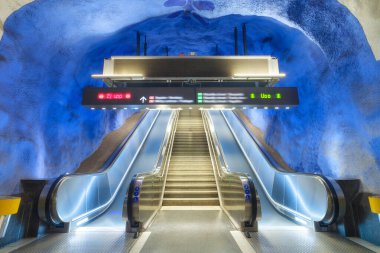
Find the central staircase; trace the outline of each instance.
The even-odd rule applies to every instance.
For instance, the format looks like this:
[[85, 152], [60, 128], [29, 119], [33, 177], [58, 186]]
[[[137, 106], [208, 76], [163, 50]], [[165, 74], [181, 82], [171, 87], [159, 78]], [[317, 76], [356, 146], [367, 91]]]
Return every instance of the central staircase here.
[[202, 116], [200, 110], [182, 110], [180, 113], [173, 145], [172, 154], [169, 166], [163, 202], [163, 206], [219, 206], [218, 194], [209, 151], [207, 143], [206, 134], [203, 125]]

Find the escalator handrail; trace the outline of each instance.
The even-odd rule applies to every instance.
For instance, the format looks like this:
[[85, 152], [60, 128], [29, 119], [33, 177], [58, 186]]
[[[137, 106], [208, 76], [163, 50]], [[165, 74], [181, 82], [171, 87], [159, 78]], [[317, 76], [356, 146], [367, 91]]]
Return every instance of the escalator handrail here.
[[[256, 137], [249, 129], [241, 119], [236, 113], [237, 112], [231, 111], [233, 112], [235, 116], [244, 128], [248, 134], [249, 134], [253, 141], [259, 149], [259, 150], [263, 157], [271, 166], [274, 169], [279, 173], [284, 174], [292, 174], [303, 175], [308, 176], [319, 177], [323, 178], [323, 176], [319, 175], [301, 172], [293, 171], [291, 172], [281, 169], [280, 165], [272, 158], [269, 157], [269, 153], [265, 151], [263, 145], [258, 141]], [[222, 114], [225, 119], [225, 116], [222, 112]]]
[[[206, 119], [209, 127], [210, 127], [210, 135], [211, 133], [213, 143], [214, 143], [217, 154], [220, 157], [219, 160], [222, 163], [221, 168], [222, 169], [224, 174], [235, 176], [241, 176], [245, 177], [249, 176], [248, 174], [239, 172], [234, 172], [230, 171], [228, 164], [224, 161], [226, 161], [224, 152], [220, 143], [217, 137], [216, 136], [214, 128], [214, 125], [207, 114], [205, 114]], [[224, 176], [225, 175], [221, 175], [219, 170], [217, 170], [218, 174], [219, 177], [223, 178]]]
[[[39, 202], [43, 203], [40, 205], [39, 203], [39, 216], [49, 223], [57, 225], [69, 221], [63, 221], [56, 212], [57, 207], [56, 195], [59, 189], [63, 184], [65, 182], [73, 178], [87, 177], [91, 176], [94, 177], [98, 177], [106, 175], [123, 152], [124, 148], [132, 137], [137, 131], [137, 130], [149, 113], [151, 111], [146, 111], [136, 124], [127, 136], [110, 157], [104, 164], [108, 164], [107, 168], [102, 171], [100, 171], [93, 173], [79, 173], [67, 174], [60, 177], [51, 185], [54, 186], [50, 188], [47, 186], [41, 193]], [[76, 221], [81, 220], [90, 215], [94, 213], [98, 214], [95, 217], [99, 215], [105, 211], [110, 205], [115, 198], [117, 194], [128, 171], [132, 165], [136, 157], [138, 152], [137, 152], [126, 170], [123, 177], [108, 201], [106, 203], [99, 206], [89, 211], [87, 211], [78, 216], [74, 217], [71, 221]], [[153, 114], [153, 119], [151, 124], [148, 130], [145, 134], [142, 142], [138, 148], [139, 151], [150, 132], [160, 112], [159, 111]], [[47, 212], [41, 210], [49, 210], [48, 214]]]
[[[341, 209], [344, 209], [345, 203], [341, 203], [338, 196], [343, 194], [342, 190], [338, 184], [333, 179], [329, 179], [322, 175], [312, 175], [318, 177], [329, 187], [327, 188], [331, 191], [331, 195], [333, 199], [334, 210], [332, 216], [326, 224], [331, 224], [337, 221], [342, 216], [344, 211]], [[266, 150], [262, 144], [246, 125], [242, 119], [237, 113], [236, 111], [232, 111], [236, 117], [243, 126], [248, 133], [256, 144], [263, 156], [271, 166], [279, 172], [284, 174], [289, 173], [296, 173], [300, 175], [304, 175], [311, 176], [308, 173], [292, 171], [284, 170], [276, 160], [270, 156], [269, 152]]]
[[148, 112], [148, 110], [146, 110], [136, 123], [129, 133], [128, 134], [124, 139], [118, 146], [110, 156], [101, 167], [100, 170], [100, 171], [104, 171], [108, 169], [119, 155], [125, 145], [128, 141], [132, 135], [136, 130], [140, 124], [144, 119], [146, 116]]
[[288, 171], [283, 169], [280, 165], [274, 158], [270, 156], [270, 154], [264, 147], [264, 146], [258, 139], [251, 131], [246, 125], [242, 118], [239, 116], [235, 110], [232, 111], [236, 117], [244, 127], [261, 151], [262, 153], [268, 161], [269, 163], [270, 161], [271, 165], [279, 171], [290, 172], [295, 172], [294, 170], [292, 171]]
[[[329, 225], [337, 221], [344, 215], [345, 205], [344, 197], [343, 192], [339, 185], [323, 176], [319, 175], [304, 173], [292, 172], [288, 172], [284, 170], [279, 170], [271, 161], [267, 156], [265, 152], [262, 151], [261, 146], [257, 144], [256, 140], [251, 132], [240, 118], [235, 112], [232, 112], [239, 122], [243, 127], [256, 145], [259, 151], [268, 164], [276, 173], [284, 175], [291, 175], [304, 176], [308, 177], [315, 178], [323, 184], [328, 195], [331, 200], [326, 203], [332, 204], [331, 208], [327, 208], [327, 210], [330, 210], [320, 222], [325, 225]], [[270, 201], [276, 208], [280, 207], [293, 214], [303, 218], [303, 219], [310, 220], [310, 218], [277, 202], [273, 199], [271, 195], [267, 190], [264, 183], [262, 182], [260, 177], [258, 175], [258, 180], [263, 187], [264, 191], [268, 197]], [[223, 117], [239, 145], [247, 159], [250, 165], [253, 166], [249, 160], [245, 152], [235, 134], [229, 122], [226, 117], [224, 112], [221, 112]], [[256, 174], [256, 170], [254, 169], [254, 170]]]
[[169, 121], [168, 127], [165, 134], [164, 140], [161, 144], [159, 150], [159, 154], [156, 160], [155, 165], [153, 170], [149, 172], [145, 172], [136, 174], [135, 176], [139, 178], [149, 176], [163, 177], [164, 175], [165, 170], [162, 170], [162, 167], [165, 156], [170, 156], [171, 152], [171, 149], [167, 147], [171, 144], [170, 140], [173, 135], [173, 131], [175, 131], [176, 122], [178, 119], [178, 113], [173, 113], [170, 118]]

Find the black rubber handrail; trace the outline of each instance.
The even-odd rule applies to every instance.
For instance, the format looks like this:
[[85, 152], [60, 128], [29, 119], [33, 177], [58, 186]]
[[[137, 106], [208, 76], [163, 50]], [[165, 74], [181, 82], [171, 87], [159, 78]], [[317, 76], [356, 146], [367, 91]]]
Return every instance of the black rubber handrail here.
[[[272, 164], [273, 167], [280, 171], [286, 171], [287, 173], [287, 170], [284, 170], [278, 162], [271, 156], [269, 152], [264, 146], [250, 130], [246, 125], [245, 123], [240, 117], [235, 110], [233, 112], [238, 120], [239, 120], [244, 127], [252, 138], [268, 161]], [[292, 169], [292, 173], [296, 171]]]
[[136, 130], [137, 128], [144, 119], [148, 112], [149, 111], [145, 111], [144, 113], [139, 119], [136, 123], [132, 130], [129, 133], [124, 139], [121, 144], [119, 144], [117, 148], [114, 151], [104, 163], [99, 170], [99, 171], [103, 171], [107, 169], [114, 161], [115, 159], [119, 154], [132, 135]]

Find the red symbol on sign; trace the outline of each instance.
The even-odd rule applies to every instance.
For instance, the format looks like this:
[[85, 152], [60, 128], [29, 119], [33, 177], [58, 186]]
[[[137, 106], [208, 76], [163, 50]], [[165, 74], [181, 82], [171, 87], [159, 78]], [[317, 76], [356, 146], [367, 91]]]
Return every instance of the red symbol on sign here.
[[116, 100], [131, 99], [131, 93], [127, 92], [129, 93], [98, 93], [97, 97], [98, 97], [99, 100]]
[[113, 99], [123, 99], [123, 94], [121, 93], [117, 93], [113, 94]]
[[156, 98], [153, 96], [149, 96], [149, 100], [154, 100]]
[[154, 103], [154, 100], [149, 100], [149, 103]]
[[106, 98], [105, 97], [104, 93], [99, 93], [98, 95], [98, 99], [102, 100], [102, 99]]

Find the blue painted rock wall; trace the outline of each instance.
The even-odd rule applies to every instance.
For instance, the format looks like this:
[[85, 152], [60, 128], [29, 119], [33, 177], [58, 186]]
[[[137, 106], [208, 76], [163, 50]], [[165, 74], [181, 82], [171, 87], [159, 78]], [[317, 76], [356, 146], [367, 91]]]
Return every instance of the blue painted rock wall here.
[[300, 94], [300, 106], [294, 109], [273, 111], [249, 110], [244, 111], [257, 126], [262, 129], [269, 144], [279, 151], [289, 165], [299, 171], [318, 173], [335, 178], [361, 178], [366, 191], [380, 193], [380, 85], [380, 63], [375, 60], [359, 22], [346, 8], [335, 1], [304, 1], [300, 0], [284, 1], [207, 1], [203, 4], [192, 1], [130, 1], [114, 0], [110, 1], [38, 0], [24, 7], [12, 15], [5, 24], [5, 32], [0, 44], [0, 167], [0, 195], [17, 192], [18, 179], [28, 177], [54, 177], [76, 168], [83, 159], [94, 151], [105, 134], [118, 127], [131, 112], [127, 111], [91, 111], [80, 106], [81, 90], [86, 85], [102, 86], [102, 82], [91, 80], [90, 74], [101, 72], [103, 59], [112, 55], [135, 55], [135, 30], [147, 35], [150, 55], [165, 55], [164, 47], [169, 46], [171, 56], [183, 52], [195, 51], [200, 55], [214, 55], [217, 43], [220, 55], [233, 55], [233, 28], [247, 22], [249, 54], [272, 55], [279, 58], [281, 71], [288, 74], [277, 86], [298, 86]]

